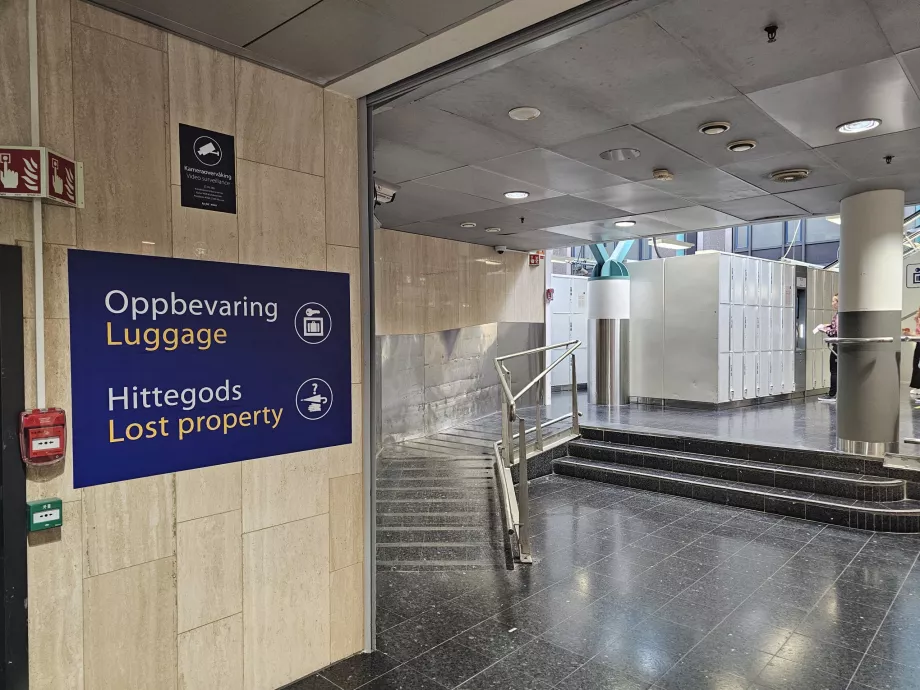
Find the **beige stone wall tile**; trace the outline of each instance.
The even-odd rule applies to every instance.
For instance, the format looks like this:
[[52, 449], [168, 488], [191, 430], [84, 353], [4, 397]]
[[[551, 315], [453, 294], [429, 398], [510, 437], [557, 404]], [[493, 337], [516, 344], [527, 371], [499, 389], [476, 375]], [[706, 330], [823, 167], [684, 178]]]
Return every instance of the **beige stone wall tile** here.
[[90, 577], [176, 554], [175, 530], [175, 482], [173, 473], [157, 476], [91, 487], [84, 489], [84, 512], [85, 576]]
[[176, 576], [174, 558], [165, 558], [84, 580], [84, 632], [85, 690], [175, 690], [177, 683]]
[[76, 246], [76, 209], [48, 203], [43, 205], [42, 213], [43, 219], [43, 236], [45, 243], [72, 246]]
[[185, 207], [181, 206], [181, 188], [175, 185], [171, 187], [172, 201], [172, 216], [173, 256], [177, 258], [198, 259], [212, 261], [239, 262], [239, 239], [237, 215]]
[[71, 20], [71, 0], [37, 0], [38, 42], [38, 62], [41, 144], [65, 156], [73, 157], [74, 149]]
[[317, 86], [237, 58], [236, 63], [236, 91], [237, 157], [248, 160], [322, 176], [324, 167], [323, 90]]
[[249, 532], [329, 512], [328, 475], [328, 457], [326, 448], [243, 462], [243, 532]]
[[180, 634], [178, 638], [179, 690], [243, 690], [243, 634], [242, 613]]
[[178, 631], [183, 632], [216, 621], [242, 611], [242, 542], [241, 511], [234, 511], [177, 524], [178, 620]]
[[338, 570], [361, 561], [363, 557], [363, 476], [356, 474], [330, 479], [329, 483], [330, 503], [330, 533], [332, 570]]
[[363, 563], [359, 562], [351, 566], [332, 572], [330, 576], [331, 628], [331, 661], [336, 661], [358, 653], [364, 649], [364, 609], [363, 580], [364, 568]]
[[[169, 96], [172, 184], [177, 185], [181, 182], [179, 173], [178, 136], [180, 123], [213, 130], [232, 135], [235, 131], [234, 93], [235, 85], [234, 57], [171, 34], [168, 38], [169, 74]], [[211, 212], [210, 215], [230, 215]]]
[[84, 687], [83, 668], [83, 591], [81, 502], [75, 501], [63, 504], [63, 524], [61, 528], [30, 534], [27, 553], [29, 580], [29, 645], [32, 662], [29, 666], [29, 690], [80, 690]]
[[240, 263], [318, 270], [326, 269], [324, 190], [322, 178], [302, 173], [242, 160], [237, 160], [238, 219], [240, 242]]
[[328, 665], [330, 661], [329, 540], [329, 515], [320, 515], [243, 535], [243, 576], [244, 598], [243, 620], [244, 654], [244, 689], [249, 690], [263, 690], [282, 686]]
[[242, 503], [242, 463], [237, 462], [179, 472], [176, 476], [176, 510], [177, 522], [181, 522], [241, 509]]
[[25, 391], [25, 407], [29, 409], [37, 406], [36, 393], [35, 352], [35, 323], [34, 318], [30, 318], [26, 316], [23, 321], [24, 345], [24, 369]]
[[327, 449], [329, 472], [330, 478], [359, 473], [363, 472], [363, 392], [361, 384], [352, 384], [352, 443]]
[[[85, 249], [167, 255], [171, 252], [166, 123], [167, 83], [167, 59], [165, 53], [75, 23], [73, 30], [74, 82], [79, 85], [74, 97], [75, 156], [84, 163], [86, 206], [76, 212], [78, 245]], [[95, 15], [99, 13], [125, 20], [77, 1], [73, 9]]]
[[152, 26], [106, 10], [99, 7], [80, 0], [73, 0], [72, 9], [72, 21], [148, 47], [162, 51], [166, 51], [166, 33]]
[[329, 92], [324, 92], [325, 170], [327, 220], [326, 224], [327, 242], [331, 244], [358, 247], [360, 243], [360, 225], [359, 212], [357, 103], [352, 99]]
[[[28, 49], [28, 0], [7, 0], [0, 4], [0, 64], [4, 68], [0, 72], [0, 142], [26, 146], [31, 142], [30, 103]], [[8, 200], [0, 200], [0, 205], [7, 205]], [[2, 233], [2, 223], [0, 223], [0, 233]]]
[[[44, 295], [44, 313], [46, 319], [69, 319], [68, 258], [68, 247], [54, 244], [44, 243], [43, 249]], [[24, 314], [34, 316], [34, 244], [30, 242], [22, 242], [23, 260], [23, 304]]]
[[[32, 202], [2, 198], [0, 202], [0, 244], [13, 245], [20, 241], [27, 241], [31, 239], [33, 234], [32, 209]], [[0, 22], [2, 22], [2, 16], [0, 16]]]
[[363, 313], [361, 302], [361, 257], [359, 248], [326, 245], [327, 252], [326, 271], [348, 273], [350, 281], [351, 347], [351, 362], [352, 382], [361, 383], [364, 368], [363, 363], [362, 323]]

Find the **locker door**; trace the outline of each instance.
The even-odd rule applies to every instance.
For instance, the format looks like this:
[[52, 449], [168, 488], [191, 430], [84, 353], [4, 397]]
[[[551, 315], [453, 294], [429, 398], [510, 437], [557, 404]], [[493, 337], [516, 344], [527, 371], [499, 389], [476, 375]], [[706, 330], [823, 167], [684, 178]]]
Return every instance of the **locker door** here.
[[[576, 339], [580, 340], [582, 344], [575, 352], [577, 381], [579, 383], [587, 383], [588, 379], [587, 358], [587, 333], [588, 321], [585, 314], [573, 314], [571, 317], [571, 324], [569, 340]], [[576, 289], [573, 294], [576, 298], [578, 294]], [[562, 364], [556, 368], [565, 369]], [[567, 369], [566, 376], [570, 378], [570, 374]]]
[[784, 265], [779, 262], [771, 262], [771, 292], [770, 305], [774, 307], [778, 307], [782, 306], [783, 281], [783, 275]]
[[753, 306], [758, 304], [759, 277], [758, 273], [761, 262], [759, 259], [747, 258], [744, 261], [744, 303]]
[[782, 373], [783, 393], [789, 393], [795, 392], [795, 379], [794, 354], [794, 350], [784, 350], [782, 353]]
[[794, 308], [789, 308], [783, 307], [783, 336], [782, 347], [783, 351], [787, 351], [794, 350], [796, 337], [795, 328], [795, 315]]
[[770, 360], [769, 353], [758, 353], [755, 363], [756, 379], [756, 397], [763, 397], [768, 395], [769, 387], [769, 364]]
[[723, 353], [719, 355], [718, 370], [718, 393], [717, 402], [721, 403], [730, 401], [730, 377], [731, 359], [732, 355], [728, 353]]
[[744, 275], [745, 257], [737, 256], [730, 256], [731, 266], [731, 277], [730, 298], [732, 304], [744, 304]]
[[743, 399], [743, 388], [744, 384], [743, 380], [744, 358], [743, 353], [732, 353], [730, 357], [730, 387], [729, 392], [731, 401], [734, 401]]
[[579, 277], [572, 277], [572, 299], [571, 312], [578, 314], [586, 313], [587, 309], [587, 278]]
[[730, 325], [730, 348], [732, 352], [743, 352], [744, 348], [744, 307], [741, 305], [731, 305], [730, 310], [731, 310]]
[[762, 352], [768, 352], [772, 350], [772, 315], [773, 309], [768, 306], [762, 306], [758, 308], [758, 350]]
[[779, 351], [774, 351], [770, 353], [771, 366], [770, 375], [769, 395], [777, 395], [782, 393], [782, 353]]
[[787, 308], [795, 306], [795, 265], [783, 265], [783, 287], [782, 306]]
[[[560, 343], [570, 340], [571, 326], [571, 315], [567, 314], [556, 314], [554, 313], [551, 320], [552, 338], [552, 343]], [[570, 381], [569, 367], [561, 364], [554, 369], [551, 374], [551, 384], [557, 386], [568, 385]], [[556, 357], [559, 356], [557, 351]]]
[[[806, 327], [806, 348], [813, 351], [817, 346], [817, 338], [819, 334], [813, 333], [814, 329], [820, 322], [817, 311], [813, 309], [807, 310]], [[823, 337], [823, 333], [819, 335], [823, 338]]]
[[761, 260], [759, 270], [759, 306], [769, 306], [771, 303], [773, 272], [773, 262]]
[[750, 306], [744, 306], [744, 312], [743, 327], [744, 331], [743, 340], [743, 348], [745, 352], [755, 352], [757, 349], [756, 328], [758, 307]]
[[781, 307], [770, 307], [771, 325], [771, 344], [770, 349], [773, 351], [779, 351], [783, 349], [783, 330], [782, 319], [783, 311]]
[[730, 339], [731, 337], [731, 330], [730, 326], [731, 320], [731, 305], [725, 304], [719, 304], [718, 349], [719, 353], [731, 352], [731, 346]]
[[744, 361], [743, 368], [743, 399], [752, 399], [756, 397], [757, 379], [756, 381], [757, 371], [757, 354], [745, 352], [743, 356]]
[[554, 289], [554, 297], [552, 303], [552, 314], [570, 314], [572, 302], [571, 296], [572, 286], [572, 280], [570, 276], [555, 275], [555, 273], [552, 278], [552, 286]]
[[725, 255], [719, 255], [719, 302], [723, 304], [727, 304], [731, 303], [731, 261], [732, 257]]
[[814, 378], [813, 374], [814, 364], [814, 356], [815, 354], [813, 350], [808, 350], [806, 353], [805, 387], [806, 390], [812, 390], [814, 387]]

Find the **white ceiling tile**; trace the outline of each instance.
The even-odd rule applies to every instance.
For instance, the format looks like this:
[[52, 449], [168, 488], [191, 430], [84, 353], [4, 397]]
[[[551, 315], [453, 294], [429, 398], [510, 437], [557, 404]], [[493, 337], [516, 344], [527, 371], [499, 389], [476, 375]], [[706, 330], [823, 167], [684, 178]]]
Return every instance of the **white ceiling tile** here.
[[[818, 147], [869, 136], [873, 136], [920, 127], [920, 101], [895, 57], [748, 94], [756, 104], [788, 130], [813, 147]], [[880, 118], [882, 125], [864, 134], [843, 134], [837, 131], [837, 126], [846, 122], [867, 118]]]
[[[863, 0], [688, 0], [670, 0], [651, 9], [649, 13], [658, 24], [694, 51], [718, 74], [745, 93], [799, 80], [890, 56], [891, 50], [883, 33]], [[776, 41], [769, 44], [763, 28], [774, 22], [779, 28]]]
[[806, 210], [810, 213], [823, 215], [839, 213], [840, 200], [850, 196], [868, 191], [887, 189], [899, 189], [905, 191], [905, 204], [920, 204], [920, 173], [875, 178], [781, 194], [777, 196]]
[[377, 137], [374, 147], [374, 159], [373, 163], [375, 176], [394, 183], [400, 183], [459, 167], [464, 164], [444, 156], [420, 150], [404, 144], [383, 139]]
[[803, 209], [776, 196], [767, 195], [752, 198], [723, 202], [717, 202], [709, 204], [710, 207], [723, 212], [740, 218], [746, 221], [753, 221], [800, 216], [805, 213]]
[[683, 199], [639, 183], [631, 183], [579, 194], [580, 197], [633, 213], [645, 213], [689, 206], [693, 204]]
[[[854, 179], [865, 179], [893, 175], [909, 174], [920, 170], [920, 129], [911, 130], [836, 144], [818, 149], [821, 156], [828, 159]], [[889, 155], [893, 156], [889, 164], [884, 158]]]
[[920, 4], [915, 0], [866, 0], [866, 1], [882, 28], [893, 50], [899, 52], [913, 48], [920, 47]]
[[545, 149], [538, 148], [477, 164], [478, 167], [561, 192], [572, 193], [598, 189], [628, 182], [628, 180]]
[[[616, 241], [634, 239], [638, 236], [633, 234], [626, 229], [618, 228], [611, 224], [591, 223], [581, 223], [551, 228], [547, 231], [582, 241], [573, 244], [579, 244]], [[661, 230], [663, 226], [659, 224], [654, 224], [650, 222], [648, 226], [650, 228], [654, 226], [657, 230]], [[666, 233], [680, 232], [679, 230], [669, 225]]]
[[[417, 179], [415, 183], [463, 193], [488, 199], [505, 204], [516, 204], [559, 196], [562, 193], [508, 177], [491, 171], [469, 166], [456, 169]], [[530, 194], [527, 198], [519, 200], [507, 199], [504, 194], [511, 191], [521, 191]]]
[[573, 196], [560, 196], [553, 198], [525, 203], [516, 205], [516, 209], [534, 211], [562, 219], [569, 222], [585, 222], [617, 218], [628, 215], [627, 211], [585, 199]]
[[[848, 181], [848, 176], [813, 152], [809, 151], [800, 153], [791, 153], [764, 159], [738, 163], [722, 167], [724, 170], [770, 193], [781, 193], [815, 187], [819, 187], [841, 183]], [[777, 170], [806, 169], [810, 171], [809, 176], [802, 181], [790, 183], [773, 182], [769, 175]]]
[[372, 7], [385, 14], [426, 34], [432, 34], [497, 4], [501, 0], [361, 0], [361, 2]]
[[696, 231], [743, 224], [743, 219], [702, 206], [693, 206], [685, 208], [652, 213], [641, 217], [643, 219], [659, 221], [676, 227], [684, 231]]
[[378, 206], [375, 210], [375, 215], [386, 227], [396, 227], [413, 222], [429, 220], [459, 214], [476, 212], [503, 205], [498, 202], [457, 192], [410, 182], [402, 186], [391, 203]]
[[719, 201], [727, 201], [764, 195], [764, 191], [758, 187], [717, 168], [709, 168], [675, 175], [674, 179], [669, 181], [647, 180], [643, 184], [691, 201], [702, 204]]

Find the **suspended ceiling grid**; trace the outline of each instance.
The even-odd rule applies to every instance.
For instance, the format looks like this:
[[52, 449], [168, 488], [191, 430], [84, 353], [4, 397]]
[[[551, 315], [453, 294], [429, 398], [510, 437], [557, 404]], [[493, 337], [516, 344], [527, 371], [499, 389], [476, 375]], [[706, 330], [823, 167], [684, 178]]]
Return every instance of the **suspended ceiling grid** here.
[[[908, 204], [920, 201], [920, 1], [903, 0], [669, 0], [625, 17], [612, 14], [608, 23], [505, 62], [460, 81], [452, 79], [379, 109], [374, 118], [376, 176], [403, 185], [394, 202], [377, 208], [377, 217], [388, 228], [478, 243], [532, 249], [660, 235], [812, 215], [837, 214], [842, 197], [878, 188], [904, 188]], [[843, 122], [870, 117], [882, 119], [882, 126], [862, 134], [840, 134], [835, 127]], [[772, 182], [769, 173], [789, 168], [808, 168], [809, 177], [794, 183]], [[529, 105], [543, 111], [538, 119], [521, 122], [508, 118], [509, 109]], [[642, 153], [634, 160], [606, 161], [600, 151], [633, 147]], [[698, 126], [708, 121], [729, 121], [732, 129], [716, 137], [698, 133]], [[758, 146], [745, 154], [729, 152], [726, 143], [753, 138]], [[675, 175], [671, 182], [652, 179], [655, 168], [665, 168]], [[508, 200], [504, 191], [529, 191], [524, 201]], [[763, 27], [776, 23], [777, 41], [769, 43]], [[635, 227], [617, 228], [616, 220], [636, 220]], [[501, 227], [499, 234], [485, 233], [487, 227]]]

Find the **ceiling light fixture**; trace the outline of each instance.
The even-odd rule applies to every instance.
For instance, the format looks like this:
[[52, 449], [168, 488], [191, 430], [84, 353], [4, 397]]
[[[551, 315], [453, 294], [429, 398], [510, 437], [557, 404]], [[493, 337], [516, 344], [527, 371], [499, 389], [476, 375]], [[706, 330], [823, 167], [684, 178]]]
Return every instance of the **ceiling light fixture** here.
[[461, 229], [462, 228], [468, 229], [470, 228], [474, 228], [478, 225], [474, 222], [464, 222], [460, 224]]
[[499, 227], [487, 227], [486, 229], [485, 227], [485, 232], [490, 233], [497, 233], [501, 232], [501, 228]]
[[632, 220], [623, 220], [621, 221], [617, 221], [613, 224], [617, 227], [625, 228], [626, 227], [632, 227], [636, 225], [636, 221]]
[[603, 151], [599, 154], [600, 158], [610, 161], [621, 162], [632, 160], [638, 158], [641, 154], [640, 150], [633, 148], [620, 148]]
[[541, 111], [537, 108], [528, 106], [524, 106], [520, 107], [516, 107], [508, 111], [508, 116], [512, 119], [518, 121], [530, 121], [536, 119], [541, 115]]
[[797, 182], [806, 179], [810, 174], [810, 170], [806, 169], [791, 169], [776, 171], [770, 174], [770, 180], [779, 183], [788, 183]]
[[699, 126], [699, 132], [708, 135], [719, 135], [729, 130], [732, 125], [728, 122], [721, 121], [717, 122], [711, 122], [705, 123]]
[[662, 168], [653, 170], [653, 179], [661, 181], [672, 181], [674, 178], [674, 174], [667, 169]]
[[757, 144], [755, 140], [740, 140], [729, 143], [726, 148], [730, 151], [737, 153], [749, 151], [756, 147]]
[[504, 196], [509, 199], [516, 200], [525, 199], [529, 197], [531, 193], [524, 191], [509, 191], [504, 193]]
[[866, 132], [874, 129], [881, 125], [882, 120], [875, 118], [868, 118], [851, 121], [841, 124], [837, 126], [837, 131], [846, 134], [853, 134]]

